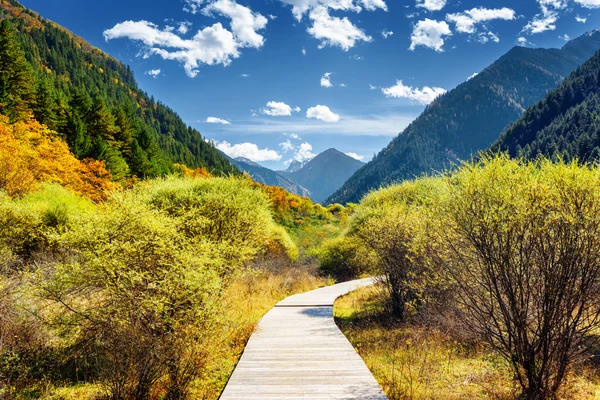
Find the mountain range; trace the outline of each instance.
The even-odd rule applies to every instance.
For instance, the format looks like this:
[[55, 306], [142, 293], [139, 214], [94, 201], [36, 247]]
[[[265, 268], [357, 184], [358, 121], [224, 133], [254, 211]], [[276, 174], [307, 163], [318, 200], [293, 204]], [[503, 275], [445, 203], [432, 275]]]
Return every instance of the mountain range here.
[[515, 47], [476, 76], [434, 100], [416, 120], [411, 124], [371, 161], [358, 171], [335, 193], [326, 200], [332, 203], [358, 202], [369, 191], [388, 184], [446, 168], [453, 163], [468, 159], [479, 151], [485, 149], [495, 141], [507, 126], [519, 118], [530, 107], [559, 85], [570, 73], [587, 60], [600, 48], [600, 32], [594, 31], [568, 42], [560, 49], [534, 49], [522, 47]]
[[241, 157], [230, 160], [238, 169], [247, 173], [257, 182], [269, 185], [280, 186], [292, 193], [311, 198], [315, 202], [322, 202], [339, 188], [350, 176], [365, 164], [335, 149], [328, 149], [310, 160], [303, 162], [293, 161], [286, 171], [274, 171], [266, 168], [248, 159]]

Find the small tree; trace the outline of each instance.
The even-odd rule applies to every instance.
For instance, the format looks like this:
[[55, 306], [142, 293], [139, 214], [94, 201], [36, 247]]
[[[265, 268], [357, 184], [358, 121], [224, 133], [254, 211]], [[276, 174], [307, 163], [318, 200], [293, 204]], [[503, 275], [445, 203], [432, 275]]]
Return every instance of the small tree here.
[[432, 243], [432, 252], [456, 281], [462, 305], [462, 313], [470, 326], [511, 363], [524, 398], [532, 400], [555, 398], [568, 369], [582, 355], [584, 339], [600, 324], [600, 174], [598, 170], [578, 165], [559, 163], [555, 165], [545, 160], [528, 164], [500, 157], [464, 167], [451, 178], [450, 196], [439, 209], [439, 243]]

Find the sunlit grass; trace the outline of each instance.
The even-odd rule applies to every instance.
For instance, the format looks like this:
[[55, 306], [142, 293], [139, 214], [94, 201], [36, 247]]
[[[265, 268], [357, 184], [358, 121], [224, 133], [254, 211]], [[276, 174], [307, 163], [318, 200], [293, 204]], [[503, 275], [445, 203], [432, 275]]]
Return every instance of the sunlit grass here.
[[[335, 305], [336, 321], [363, 359], [383, 388], [390, 400], [409, 399], [435, 399], [444, 400], [467, 399], [516, 399], [517, 390], [513, 384], [510, 367], [503, 359], [475, 343], [464, 343], [438, 328], [417, 323], [398, 324], [384, 315], [380, 294], [375, 287], [358, 290], [338, 300]], [[562, 394], [562, 399], [600, 400], [600, 378], [589, 367], [569, 375]]]

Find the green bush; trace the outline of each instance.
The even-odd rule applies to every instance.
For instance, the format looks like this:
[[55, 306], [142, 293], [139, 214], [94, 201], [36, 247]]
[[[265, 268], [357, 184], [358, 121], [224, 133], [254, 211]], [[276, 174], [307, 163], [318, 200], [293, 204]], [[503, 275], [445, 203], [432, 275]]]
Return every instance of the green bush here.
[[337, 238], [326, 241], [319, 250], [318, 254], [320, 263], [319, 268], [322, 273], [326, 275], [334, 278], [338, 281], [345, 281], [358, 278], [375, 270], [375, 267], [369, 257], [368, 251], [362, 243], [354, 237], [350, 236], [342, 236]]

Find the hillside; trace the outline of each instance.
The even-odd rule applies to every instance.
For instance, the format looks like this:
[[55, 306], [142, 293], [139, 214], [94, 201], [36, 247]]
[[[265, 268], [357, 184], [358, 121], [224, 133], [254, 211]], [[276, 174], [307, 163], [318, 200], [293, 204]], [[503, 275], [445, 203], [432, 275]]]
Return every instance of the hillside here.
[[174, 111], [139, 89], [132, 72], [129, 68], [58, 25], [25, 8], [14, 0], [0, 0], [0, 20], [8, 20], [16, 33], [7, 33], [10, 28], [6, 27], [2, 37], [14, 36], [23, 51], [28, 64], [19, 69], [27, 78], [23, 87], [23, 104], [19, 113], [23, 114], [28, 110], [32, 111], [37, 120], [63, 135], [71, 150], [79, 159], [92, 158], [105, 161], [107, 167], [116, 180], [136, 175], [141, 178], [155, 176], [170, 172], [174, 163], [186, 164], [190, 168], [205, 168], [213, 174], [237, 173], [235, 169], [211, 144], [207, 143], [198, 131], [186, 125]]
[[344, 184], [344, 182], [365, 164], [335, 149], [328, 149], [315, 157], [300, 169], [294, 172], [280, 172], [285, 176], [309, 190], [311, 194], [311, 199], [316, 202], [323, 202], [333, 193]]
[[291, 193], [304, 197], [310, 197], [310, 191], [309, 191], [300, 185], [292, 181], [281, 174], [267, 168], [263, 167], [256, 163], [242, 157], [230, 160], [239, 170], [247, 173], [258, 183], [270, 186], [278, 186]]
[[600, 46], [600, 32], [593, 31], [568, 43], [561, 49], [534, 49], [515, 47], [478, 75], [437, 99], [427, 107], [423, 113], [370, 162], [347, 181], [328, 201], [333, 202], [356, 202], [372, 189], [394, 182], [412, 178], [425, 173], [443, 169], [451, 163], [468, 158], [477, 151], [487, 148], [501, 133], [506, 126], [520, 117], [527, 108], [541, 99], [575, 69], [593, 55]]
[[505, 131], [499, 139], [491, 146], [492, 150], [506, 151], [513, 157], [519, 156], [530, 159], [536, 158], [540, 155], [551, 157], [560, 157], [565, 160], [578, 159], [582, 161], [598, 160], [600, 156], [600, 85], [599, 81], [600, 71], [600, 51], [574, 72], [562, 83], [560, 87], [550, 93], [541, 101], [529, 109], [521, 118]]

